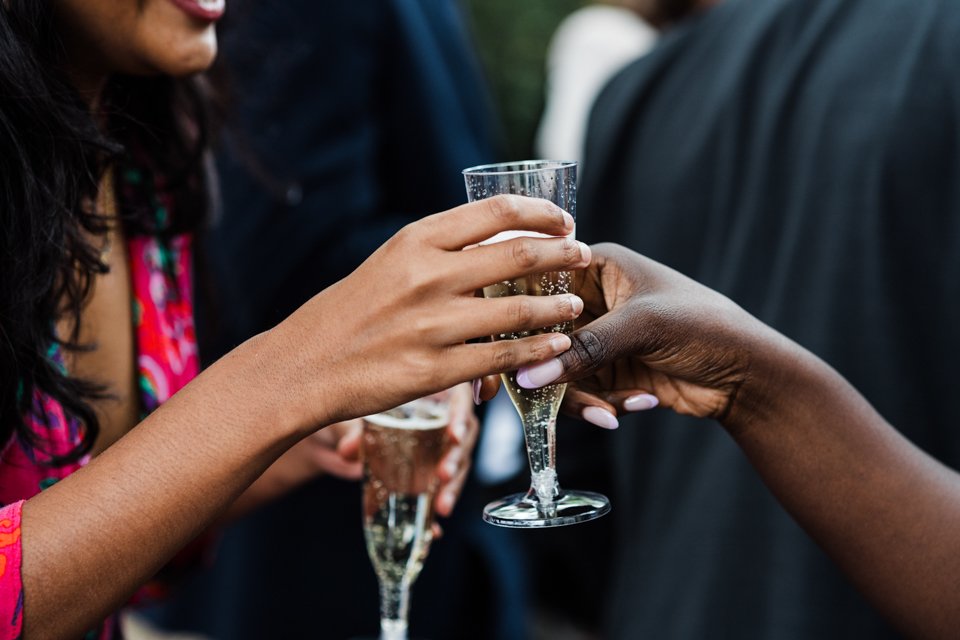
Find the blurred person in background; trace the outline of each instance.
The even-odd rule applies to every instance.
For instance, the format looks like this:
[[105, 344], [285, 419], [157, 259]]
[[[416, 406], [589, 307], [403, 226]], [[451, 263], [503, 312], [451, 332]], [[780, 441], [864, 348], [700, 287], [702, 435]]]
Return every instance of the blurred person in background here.
[[649, 3], [642, 0], [623, 0], [591, 3], [569, 14], [559, 25], [550, 42], [547, 53], [544, 110], [536, 133], [535, 152], [538, 157], [569, 161], [582, 161], [584, 140], [591, 107], [602, 88], [616, 72], [651, 49], [656, 41], [657, 32], [644, 15], [644, 5]]
[[960, 623], [960, 475], [917, 448], [881, 417], [855, 389], [824, 361], [761, 323], [730, 300], [657, 263], [615, 244], [594, 245], [590, 270], [581, 273], [577, 289], [586, 307], [578, 322], [583, 326], [570, 336], [574, 347], [553, 360], [520, 370], [517, 379], [523, 387], [534, 388], [557, 382], [570, 382], [563, 409], [576, 416], [588, 415], [590, 408], [619, 414], [661, 406], [691, 417], [714, 419], [740, 448], [777, 499], [843, 570], [863, 595], [908, 637], [953, 639]]
[[[458, 3], [453, 0], [381, 0], [336, 4], [296, 0], [266, 7], [261, 1], [235, 1], [221, 34], [232, 113], [217, 160], [223, 186], [222, 221], [204, 240], [204, 256], [213, 275], [211, 286], [200, 290], [201, 338], [212, 347], [201, 354], [208, 360], [265, 329], [301, 304], [305, 294], [343, 278], [401, 226], [429, 212], [466, 201], [461, 169], [494, 158], [494, 122], [489, 101]], [[216, 547], [213, 566], [190, 581], [148, 617], [163, 629], [191, 629], [222, 639], [301, 638], [319, 634], [332, 639], [374, 633], [379, 624], [377, 586], [361, 533], [360, 486], [323, 476], [228, 528]], [[509, 636], [522, 630], [522, 590], [507, 584], [519, 578], [486, 558], [492, 551], [476, 504], [468, 497], [448, 521], [414, 589], [410, 623], [416, 634], [434, 638]], [[469, 445], [445, 494], [438, 495], [438, 513], [448, 517], [469, 463]], [[477, 427], [471, 393], [461, 397], [462, 429], [472, 446]], [[291, 488], [321, 470], [307, 460], [286, 483]]]
[[[579, 226], [580, 239], [615, 239], [731, 297], [752, 314], [833, 365], [907, 438], [949, 467], [960, 467], [960, 444], [952, 399], [960, 385], [955, 361], [960, 351], [960, 246], [960, 87], [953, 72], [960, 50], [960, 5], [936, 0], [728, 0], [710, 8], [690, 1], [694, 14], [667, 27], [654, 51], [619, 74], [598, 98], [589, 127]], [[733, 441], [720, 431], [697, 428], [691, 419], [664, 413], [644, 417], [638, 428], [619, 431], [612, 456], [619, 488], [613, 514], [618, 526], [617, 571], [607, 622], [608, 638], [897, 638], [896, 632], [777, 503]]]
[[[649, 51], [655, 45], [657, 30], [647, 21], [655, 18], [642, 1], [590, 2], [564, 17], [550, 40], [546, 53], [544, 106], [534, 141], [535, 157], [582, 162], [584, 138], [592, 102], [608, 80], [625, 65]], [[505, 548], [521, 554], [529, 569], [529, 588], [532, 598], [529, 619], [531, 637], [576, 639], [597, 637], [601, 631], [603, 609], [608, 598], [611, 569], [612, 518], [558, 531], [504, 532]], [[519, 417], [504, 391], [486, 405], [476, 470], [481, 481], [491, 485], [490, 497], [522, 489], [529, 473]], [[616, 508], [616, 499], [605, 452], [611, 435], [587, 428], [563, 415], [558, 419], [558, 464], [565, 486], [595, 489], [611, 497]]]

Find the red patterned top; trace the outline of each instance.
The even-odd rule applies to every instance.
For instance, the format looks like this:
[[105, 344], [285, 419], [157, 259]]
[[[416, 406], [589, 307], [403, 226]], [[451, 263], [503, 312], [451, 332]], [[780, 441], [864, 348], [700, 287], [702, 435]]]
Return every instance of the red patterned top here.
[[[127, 244], [133, 292], [133, 319], [135, 324], [139, 388], [144, 416], [164, 402], [197, 375], [199, 366], [192, 308], [192, 241], [189, 235], [179, 235], [166, 242], [154, 236], [133, 237]], [[49, 464], [52, 457], [61, 456], [75, 449], [82, 437], [82, 427], [74, 417], [65, 415], [62, 405], [37, 391], [26, 423], [37, 437], [37, 444], [33, 445], [15, 434], [0, 453], [0, 504], [8, 505], [0, 509], [0, 640], [16, 639], [21, 635], [23, 599], [21, 576], [20, 518], [23, 502], [86, 464], [87, 457], [71, 464], [56, 466]], [[117, 621], [112, 619], [88, 633], [85, 638], [103, 640], [114, 637]], [[154, 202], [158, 219], [166, 219], [166, 208], [160, 199]], [[58, 347], [53, 347], [48, 355], [62, 367], [63, 359]]]

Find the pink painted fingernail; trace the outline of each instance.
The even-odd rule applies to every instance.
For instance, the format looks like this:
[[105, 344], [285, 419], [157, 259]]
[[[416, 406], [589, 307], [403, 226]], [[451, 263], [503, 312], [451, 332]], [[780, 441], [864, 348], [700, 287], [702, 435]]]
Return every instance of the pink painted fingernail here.
[[626, 410], [631, 412], [648, 410], [654, 408], [659, 405], [659, 401], [657, 397], [649, 394], [639, 394], [628, 398], [624, 401], [623, 405]]
[[481, 379], [474, 379], [472, 384], [473, 392], [473, 398], [475, 405], [479, 406], [481, 404], [480, 393], [482, 385]]
[[619, 425], [617, 418], [610, 412], [600, 407], [590, 406], [584, 409], [581, 414], [584, 420], [602, 428], [609, 429], [617, 429]]
[[553, 359], [533, 366], [521, 368], [518, 372], [517, 377], [517, 382], [522, 388], [531, 389], [539, 388], [552, 382], [559, 378], [563, 373], [563, 367], [561, 363], [558, 359]]

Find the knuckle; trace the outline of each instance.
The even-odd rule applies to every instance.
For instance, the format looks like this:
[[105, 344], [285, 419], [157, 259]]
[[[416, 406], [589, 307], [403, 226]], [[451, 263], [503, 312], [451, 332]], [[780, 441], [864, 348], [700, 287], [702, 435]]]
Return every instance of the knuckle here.
[[575, 240], [571, 238], [567, 238], [563, 240], [562, 251], [562, 256], [566, 264], [578, 264], [581, 260], [581, 251], [579, 243]]
[[412, 222], [405, 225], [394, 234], [392, 241], [397, 244], [405, 244], [416, 239], [420, 230], [420, 226], [416, 222]]
[[490, 213], [496, 220], [505, 224], [514, 223], [520, 218], [520, 208], [519, 201], [515, 196], [507, 194], [501, 194], [493, 197], [486, 200]]
[[543, 213], [555, 219], [558, 223], [562, 224], [564, 220], [564, 211], [560, 206], [553, 202], [545, 199], [540, 199], [539, 202], [541, 205]]
[[438, 364], [435, 358], [431, 354], [420, 351], [407, 352], [405, 360], [406, 377], [408, 381], [414, 385], [419, 389], [432, 378], [433, 374], [437, 369]]
[[527, 270], [534, 268], [539, 263], [539, 254], [534, 242], [528, 239], [520, 239], [512, 245], [511, 251], [514, 262], [520, 269]]
[[547, 341], [539, 340], [529, 346], [529, 362], [539, 362], [547, 359], [553, 355], [553, 352]]
[[432, 316], [427, 314], [416, 314], [411, 321], [411, 331], [422, 343], [436, 334], [436, 327]]
[[494, 352], [493, 357], [493, 362], [494, 368], [498, 371], [508, 371], [515, 368], [516, 358], [514, 347], [511, 343], [507, 342], [496, 343], [497, 347]]
[[572, 344], [571, 348], [568, 353], [572, 353], [580, 367], [590, 369], [598, 368], [603, 364], [606, 358], [607, 349], [602, 341], [594, 332], [587, 330], [574, 333], [570, 336]]
[[513, 318], [517, 326], [521, 326], [525, 327], [530, 325], [534, 319], [535, 313], [532, 302], [525, 297], [517, 296], [511, 301]]

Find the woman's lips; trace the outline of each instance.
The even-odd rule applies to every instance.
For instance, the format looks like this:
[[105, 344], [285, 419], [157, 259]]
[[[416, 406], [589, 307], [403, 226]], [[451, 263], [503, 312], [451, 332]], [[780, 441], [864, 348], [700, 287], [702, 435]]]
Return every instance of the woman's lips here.
[[213, 22], [219, 20], [223, 15], [225, 11], [225, 0], [170, 0], [171, 2], [190, 16], [202, 21]]

